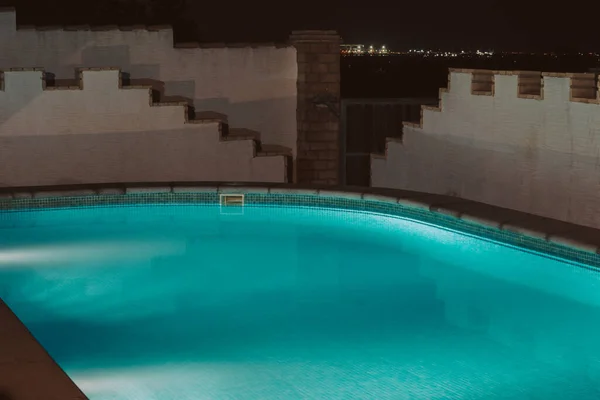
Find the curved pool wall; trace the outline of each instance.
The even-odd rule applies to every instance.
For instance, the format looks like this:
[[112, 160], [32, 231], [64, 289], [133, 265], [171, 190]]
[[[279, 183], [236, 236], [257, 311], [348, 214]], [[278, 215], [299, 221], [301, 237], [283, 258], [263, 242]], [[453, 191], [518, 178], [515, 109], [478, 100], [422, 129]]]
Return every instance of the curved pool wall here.
[[133, 206], [140, 204], [220, 204], [222, 194], [244, 194], [245, 206], [266, 205], [331, 208], [364, 212], [370, 212], [414, 220], [509, 245], [578, 263], [588, 267], [600, 267], [600, 230], [466, 200], [454, 197], [390, 189], [363, 188], [301, 187], [283, 184], [177, 183], [167, 184], [135, 183], [129, 184], [75, 185], [66, 186], [25, 188], [0, 188], [0, 219], [3, 211], [46, 208], [89, 207], [114, 205]]
[[[260, 206], [317, 207], [375, 213], [414, 220], [560, 259], [590, 269], [600, 268], [600, 230], [579, 226], [451, 197], [395, 190], [339, 188], [305, 188], [275, 184], [258, 184], [254, 185], [173, 183], [169, 184], [85, 185], [54, 187], [0, 189], [0, 224], [9, 229], [9, 219], [1, 220], [13, 210], [111, 206], [115, 205], [128, 206], [155, 204], [220, 204], [222, 194], [244, 194], [245, 207]], [[0, 349], [0, 376], [9, 377], [0, 382], [0, 396], [6, 395], [21, 399], [37, 399], [42, 392], [45, 399], [86, 399], [83, 394], [37, 342], [0, 299]], [[240, 210], [238, 206], [224, 206], [223, 212]]]

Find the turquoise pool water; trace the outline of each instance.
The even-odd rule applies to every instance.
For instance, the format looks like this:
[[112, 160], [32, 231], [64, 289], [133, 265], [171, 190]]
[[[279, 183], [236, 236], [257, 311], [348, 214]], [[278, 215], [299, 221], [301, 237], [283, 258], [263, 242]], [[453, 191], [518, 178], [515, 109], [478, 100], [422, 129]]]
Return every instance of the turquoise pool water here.
[[10, 212], [0, 214], [0, 295], [91, 400], [310, 399], [600, 399], [600, 285], [598, 272], [552, 259], [415, 222], [373, 214], [305, 208], [247, 207], [242, 215], [222, 215], [218, 206], [166, 205]]

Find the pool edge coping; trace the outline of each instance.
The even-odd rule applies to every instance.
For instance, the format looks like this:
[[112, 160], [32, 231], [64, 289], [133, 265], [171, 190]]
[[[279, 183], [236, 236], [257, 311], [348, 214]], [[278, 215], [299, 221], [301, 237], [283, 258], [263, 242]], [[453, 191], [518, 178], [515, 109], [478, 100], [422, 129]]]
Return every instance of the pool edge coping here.
[[0, 211], [11, 210], [6, 205], [14, 200], [101, 196], [119, 196], [167, 193], [265, 194], [278, 195], [304, 195], [322, 197], [332, 197], [347, 200], [364, 200], [399, 205], [461, 220], [467, 223], [545, 240], [550, 245], [559, 245], [568, 247], [595, 255], [600, 255], [600, 229], [579, 225], [451, 196], [440, 195], [396, 189], [352, 187], [303, 186], [273, 183], [229, 183], [213, 182], [205, 183], [178, 182], [174, 183], [122, 183], [116, 184], [70, 185], [33, 187], [0, 188]]

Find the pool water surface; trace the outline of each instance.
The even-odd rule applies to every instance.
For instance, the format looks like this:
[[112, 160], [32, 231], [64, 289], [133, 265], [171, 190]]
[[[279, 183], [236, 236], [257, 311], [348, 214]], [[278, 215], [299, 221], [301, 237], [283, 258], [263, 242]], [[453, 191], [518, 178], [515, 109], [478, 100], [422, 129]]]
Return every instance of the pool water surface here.
[[376, 214], [314, 208], [246, 207], [241, 214], [223, 214], [217, 205], [150, 205], [138, 206], [0, 212], [0, 295], [52, 356], [91, 400], [306, 399], [600, 399], [600, 281], [597, 271], [413, 221]]

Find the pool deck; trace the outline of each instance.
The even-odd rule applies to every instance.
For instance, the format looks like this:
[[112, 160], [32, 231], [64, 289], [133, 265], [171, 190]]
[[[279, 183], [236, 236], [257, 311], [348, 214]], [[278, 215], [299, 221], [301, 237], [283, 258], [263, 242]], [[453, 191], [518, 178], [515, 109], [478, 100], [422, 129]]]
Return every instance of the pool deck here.
[[[284, 184], [255, 183], [251, 184], [178, 182], [174, 183], [145, 183], [80, 185], [37, 187], [0, 188], [0, 212], [9, 208], [12, 200], [107, 195], [122, 195], [146, 193], [179, 193], [212, 192], [224, 194], [249, 193], [306, 195], [377, 201], [396, 204], [443, 215], [486, 227], [532, 237], [562, 246], [566, 246], [596, 257], [600, 254], [600, 229], [582, 226], [454, 197], [390, 189], [342, 187], [308, 187]], [[59, 367], [5, 303], [0, 298], [0, 400], [55, 400], [88, 399]]]
[[55, 362], [4, 302], [0, 298], [0, 400], [85, 400], [88, 399]]

